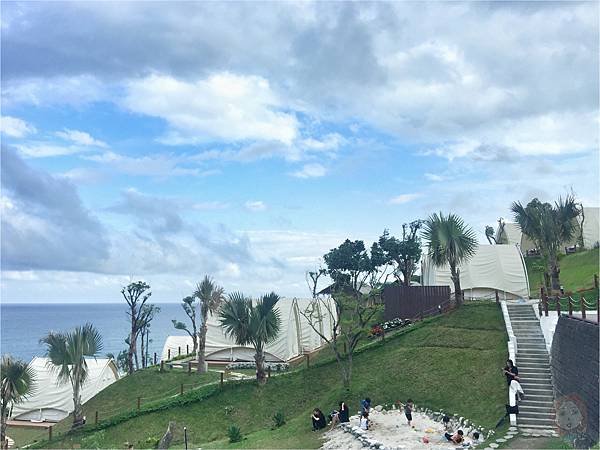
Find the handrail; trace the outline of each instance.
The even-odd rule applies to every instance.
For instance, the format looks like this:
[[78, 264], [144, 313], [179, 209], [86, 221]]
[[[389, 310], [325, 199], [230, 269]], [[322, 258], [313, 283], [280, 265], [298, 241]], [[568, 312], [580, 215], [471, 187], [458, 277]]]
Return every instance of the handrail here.
[[[509, 360], [510, 358], [516, 366], [517, 364], [517, 360], [516, 358], [518, 346], [516, 337], [513, 330], [512, 325], [508, 311], [506, 300], [502, 300], [500, 303], [505, 323], [506, 330], [509, 338], [507, 344], [509, 356]], [[508, 393], [509, 399], [509, 406], [516, 406], [516, 395], [511, 395], [510, 388]], [[516, 425], [517, 418], [515, 414], [510, 414], [510, 421], [511, 425]]]

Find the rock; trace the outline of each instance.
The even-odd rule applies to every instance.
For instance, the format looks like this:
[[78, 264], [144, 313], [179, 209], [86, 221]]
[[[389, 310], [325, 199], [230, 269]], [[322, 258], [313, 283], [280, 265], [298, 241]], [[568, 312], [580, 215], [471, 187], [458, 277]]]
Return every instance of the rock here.
[[494, 448], [494, 449], [499, 447], [499, 444], [495, 443], [491, 443], [488, 445], [492, 448]]
[[168, 449], [170, 445], [173, 438], [174, 430], [176, 423], [171, 421], [170, 420], [167, 430], [164, 435], [159, 442], [158, 447], [158, 449]]
[[499, 438], [495, 440], [497, 441], [495, 442], [503, 443], [507, 441], [508, 440], [503, 438]]
[[512, 431], [517, 431], [517, 427], [512, 426], [507, 430]]
[[378, 405], [374, 408], [377, 412], [381, 412], [383, 410], [383, 406], [382, 405]]

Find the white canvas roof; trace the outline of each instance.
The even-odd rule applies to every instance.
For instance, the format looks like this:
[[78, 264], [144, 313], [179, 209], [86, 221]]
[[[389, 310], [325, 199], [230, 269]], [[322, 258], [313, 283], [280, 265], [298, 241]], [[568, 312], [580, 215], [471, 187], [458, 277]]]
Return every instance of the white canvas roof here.
[[[320, 336], [312, 329], [307, 320], [300, 312], [305, 310], [311, 303], [311, 299], [295, 299], [283, 298], [277, 304], [281, 317], [281, 328], [277, 339], [266, 347], [267, 361], [287, 361], [301, 354], [305, 351], [311, 351], [324, 344]], [[230, 338], [226, 336], [217, 315], [209, 316], [207, 321], [206, 354], [206, 359], [216, 361], [254, 361], [254, 351], [252, 347], [240, 347]], [[186, 351], [186, 344], [191, 351], [193, 347], [192, 339], [189, 335], [183, 336], [169, 336], [164, 345], [162, 355], [163, 360], [168, 360], [169, 348], [171, 358], [177, 356], [180, 348], [183, 355]], [[327, 337], [331, 337], [332, 327], [331, 318], [327, 311], [322, 311], [321, 333]]]
[[[522, 231], [516, 223], [509, 223], [505, 222], [503, 225], [503, 232], [506, 239], [506, 244], [513, 245], [521, 245]], [[496, 234], [498, 238], [501, 233], [501, 227], [499, 224], [498, 230]]]
[[[52, 421], [58, 421], [68, 416], [74, 409], [73, 403], [72, 386], [70, 382], [58, 384], [56, 375], [48, 365], [48, 358], [34, 357], [30, 363], [35, 375], [35, 390], [33, 394], [20, 403], [13, 405], [12, 418], [17, 420]], [[82, 387], [81, 396], [82, 403], [84, 403], [118, 379], [118, 371], [112, 359], [100, 359], [86, 358], [87, 365], [89, 371], [87, 380]]]
[[[465, 298], [494, 298], [497, 289], [501, 298], [529, 298], [529, 288], [526, 268], [520, 251], [516, 245], [479, 245], [475, 255], [467, 263], [460, 266], [460, 275], [461, 287], [465, 292]], [[447, 285], [454, 291], [454, 285], [451, 279], [449, 266], [435, 267], [429, 258], [425, 256], [422, 262], [422, 281], [424, 285]]]
[[[584, 248], [590, 249], [594, 247], [594, 245], [600, 241], [600, 208], [596, 207], [584, 207], [583, 237], [584, 243]], [[581, 218], [578, 219], [581, 221]]]

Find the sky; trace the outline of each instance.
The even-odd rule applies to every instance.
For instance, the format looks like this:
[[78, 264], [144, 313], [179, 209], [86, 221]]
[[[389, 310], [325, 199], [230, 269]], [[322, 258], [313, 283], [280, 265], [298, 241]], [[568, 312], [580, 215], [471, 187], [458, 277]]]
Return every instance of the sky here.
[[402, 224], [440, 211], [460, 214], [485, 244], [484, 229], [502, 217], [511, 220], [510, 203], [536, 197], [549, 202], [572, 191], [585, 206], [599, 205], [598, 125], [599, 15], [598, 2], [372, 2], [204, 2], [73, 2], [1, 2], [2, 50], [1, 291], [2, 301], [119, 301], [121, 287], [140, 278], [151, 284], [154, 301], [181, 301], [207, 273], [226, 289], [255, 296], [272, 290], [283, 296], [309, 296], [305, 273], [319, 265], [324, 254], [348, 238], [373, 242], [386, 229], [399, 236]]

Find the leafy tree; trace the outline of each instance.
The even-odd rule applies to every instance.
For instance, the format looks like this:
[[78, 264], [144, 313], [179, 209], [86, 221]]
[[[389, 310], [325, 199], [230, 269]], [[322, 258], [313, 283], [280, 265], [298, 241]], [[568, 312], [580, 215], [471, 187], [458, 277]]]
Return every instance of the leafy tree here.
[[92, 324], [88, 323], [83, 326], [76, 327], [73, 331], [64, 333], [51, 332], [39, 341], [47, 346], [46, 353], [49, 359], [50, 368], [56, 372], [60, 383], [70, 382], [72, 386], [74, 407], [73, 416], [73, 427], [83, 424], [83, 411], [81, 401], [81, 389], [88, 377], [88, 369], [86, 357], [95, 357], [102, 349], [102, 340], [100, 334]]
[[214, 314], [221, 306], [225, 298], [223, 288], [214, 284], [210, 277], [205, 276], [202, 282], [198, 285], [194, 293], [194, 297], [198, 298], [200, 303], [200, 308], [201, 324], [198, 336], [198, 345], [197, 364], [199, 373], [205, 373], [205, 348], [206, 340], [208, 315]]
[[576, 218], [580, 215], [581, 211], [573, 195], [567, 195], [563, 200], [561, 196], [555, 204], [543, 203], [535, 197], [525, 207], [519, 202], [514, 202], [511, 207], [514, 217], [522, 232], [532, 240], [539, 250], [546, 265], [546, 287], [556, 290], [560, 289], [560, 281], [559, 276], [560, 270], [558, 256], [562, 244], [572, 239], [576, 232], [577, 224]]
[[[372, 244], [370, 254], [366, 249], [363, 241], [354, 241], [346, 240], [338, 247], [329, 251], [324, 257], [327, 269], [321, 268], [314, 272], [309, 272], [307, 279], [314, 299], [305, 311], [299, 311], [307, 320], [312, 329], [330, 346], [334, 353], [341, 372], [343, 385], [348, 389], [351, 383], [352, 374], [353, 354], [358, 344], [367, 335], [371, 319], [382, 309], [379, 301], [381, 293], [380, 289], [382, 277], [387, 277], [386, 271], [381, 269], [386, 267], [389, 261], [383, 249], [376, 243]], [[329, 296], [318, 291], [317, 284], [324, 275], [328, 275], [335, 283], [329, 288]], [[322, 325], [324, 315], [327, 315], [332, 326], [331, 335], [323, 332]]]
[[121, 350], [115, 357], [114, 353], [106, 353], [106, 357], [114, 361], [120, 373], [126, 373], [128, 368], [128, 362], [127, 364], [128, 358], [127, 359], [128, 352], [127, 348], [126, 350]]
[[276, 339], [281, 326], [280, 311], [275, 307], [280, 298], [276, 293], [265, 294], [257, 301], [253, 303], [252, 299], [243, 295], [242, 293], [237, 292], [229, 295], [227, 299], [220, 308], [220, 320], [226, 334], [234, 339], [237, 345], [253, 345], [255, 352], [256, 374], [259, 385], [265, 384], [267, 380], [265, 368], [265, 356], [264, 352], [265, 346]]
[[143, 323], [141, 316], [144, 309], [144, 306], [151, 295], [150, 289], [150, 285], [142, 281], [138, 281], [129, 284], [128, 286], [122, 288], [121, 292], [128, 306], [127, 316], [129, 316], [131, 326], [129, 338], [128, 361], [128, 368], [127, 372], [131, 375], [134, 371], [134, 358], [137, 366], [137, 338], [140, 332], [140, 328]]
[[185, 313], [190, 320], [191, 324], [191, 332], [187, 325], [183, 322], [173, 319], [172, 322], [175, 329], [186, 331], [192, 339], [193, 343], [193, 350], [192, 352], [195, 356], [197, 349], [198, 339], [198, 335], [196, 321], [196, 299], [192, 296], [187, 296], [182, 301], [182, 307]]
[[421, 219], [402, 225], [402, 240], [398, 239], [390, 235], [387, 228], [379, 239], [378, 244], [387, 260], [395, 266], [393, 273], [397, 281], [406, 286], [410, 286], [411, 278], [415, 272], [422, 253], [420, 240], [418, 232], [424, 222]]
[[1, 419], [0, 432], [0, 445], [5, 449], [7, 420], [9, 415], [11, 406], [17, 404], [25, 399], [34, 392], [35, 378], [32, 368], [25, 362], [14, 358], [8, 355], [3, 355], [1, 361], [0, 368], [1, 376], [0, 399], [0, 415]]
[[495, 236], [494, 237], [495, 232], [493, 227], [488, 225], [485, 228], [485, 235], [490, 245], [491, 244], [496, 244], [498, 243]]
[[474, 231], [464, 223], [463, 219], [456, 215], [451, 213], [445, 216], [441, 212], [432, 214], [426, 221], [423, 232], [423, 236], [428, 244], [428, 254], [432, 262], [435, 266], [442, 267], [446, 265], [450, 266], [451, 278], [454, 284], [455, 302], [458, 307], [462, 300], [462, 293], [460, 283], [460, 271], [459, 266], [463, 263], [467, 262], [475, 253], [478, 246]]

